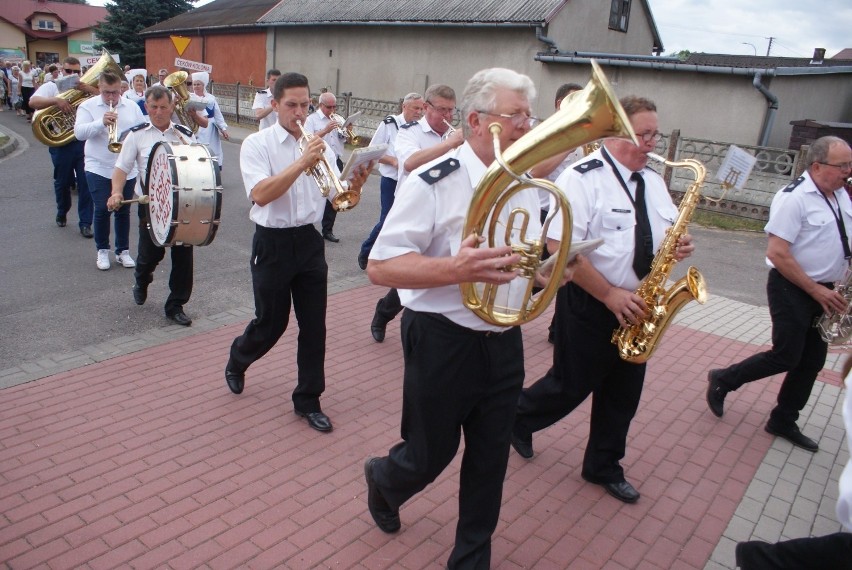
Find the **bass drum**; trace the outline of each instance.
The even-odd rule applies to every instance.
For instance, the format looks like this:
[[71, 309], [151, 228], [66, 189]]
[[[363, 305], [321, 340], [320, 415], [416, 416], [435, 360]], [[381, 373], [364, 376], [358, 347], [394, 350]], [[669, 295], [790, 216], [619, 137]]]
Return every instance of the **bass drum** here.
[[201, 144], [182, 144], [158, 142], [153, 147], [149, 157], [144, 191], [148, 198], [148, 228], [153, 242], [162, 247], [178, 245], [191, 245], [202, 246], [210, 244], [215, 237], [220, 221], [222, 198], [221, 178], [218, 162], [211, 156], [207, 147]]

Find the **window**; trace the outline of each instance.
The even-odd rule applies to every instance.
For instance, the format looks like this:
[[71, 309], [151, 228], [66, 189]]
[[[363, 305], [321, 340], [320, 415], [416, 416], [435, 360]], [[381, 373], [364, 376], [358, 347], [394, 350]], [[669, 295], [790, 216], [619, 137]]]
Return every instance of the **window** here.
[[54, 21], [43, 20], [39, 20], [38, 23], [38, 28], [41, 30], [54, 30]]
[[611, 10], [609, 22], [609, 29], [611, 29], [623, 32], [627, 32], [631, 0], [611, 0]]

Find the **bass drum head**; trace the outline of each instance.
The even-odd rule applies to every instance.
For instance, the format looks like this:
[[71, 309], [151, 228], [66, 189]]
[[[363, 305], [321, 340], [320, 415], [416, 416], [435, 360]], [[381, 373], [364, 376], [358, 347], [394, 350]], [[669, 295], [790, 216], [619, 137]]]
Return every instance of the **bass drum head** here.
[[148, 160], [146, 184], [144, 190], [149, 197], [148, 210], [149, 231], [153, 242], [161, 247], [171, 243], [175, 230], [173, 222], [175, 211], [175, 195], [174, 188], [177, 178], [174, 162], [168, 157], [173, 154], [171, 146], [165, 142], [157, 142], [153, 147]]

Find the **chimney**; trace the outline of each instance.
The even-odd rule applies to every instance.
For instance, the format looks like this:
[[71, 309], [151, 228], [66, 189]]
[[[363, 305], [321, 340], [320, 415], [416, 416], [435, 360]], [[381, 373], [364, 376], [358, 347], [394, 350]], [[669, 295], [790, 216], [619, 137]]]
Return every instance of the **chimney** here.
[[824, 58], [826, 50], [825, 48], [815, 48], [813, 56], [810, 65], [822, 65], [824, 61]]

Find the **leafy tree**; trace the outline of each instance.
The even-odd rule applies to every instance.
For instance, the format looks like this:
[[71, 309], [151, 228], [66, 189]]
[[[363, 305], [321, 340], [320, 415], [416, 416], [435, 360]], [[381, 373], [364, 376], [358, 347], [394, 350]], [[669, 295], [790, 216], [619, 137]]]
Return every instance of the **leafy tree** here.
[[683, 49], [679, 51], [667, 54], [667, 57], [678, 57], [681, 61], [685, 61], [689, 58], [691, 54], [690, 50]]
[[111, 0], [106, 6], [108, 16], [94, 29], [101, 45], [111, 52], [120, 54], [122, 64], [128, 64], [132, 67], [145, 67], [145, 51], [144, 40], [139, 36], [139, 32], [148, 27], [188, 11], [196, 0]]

